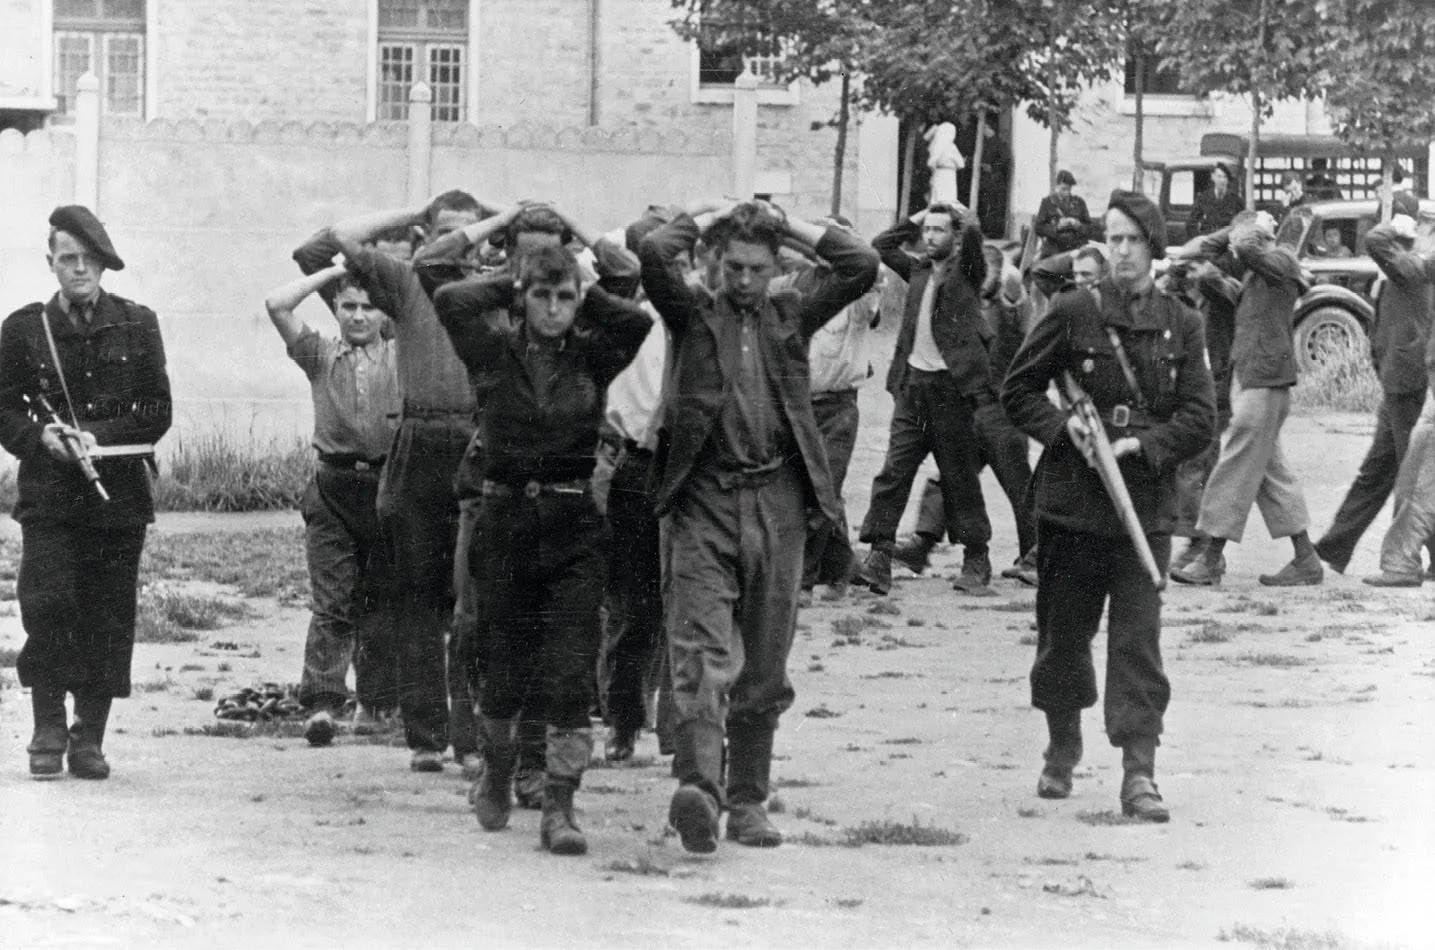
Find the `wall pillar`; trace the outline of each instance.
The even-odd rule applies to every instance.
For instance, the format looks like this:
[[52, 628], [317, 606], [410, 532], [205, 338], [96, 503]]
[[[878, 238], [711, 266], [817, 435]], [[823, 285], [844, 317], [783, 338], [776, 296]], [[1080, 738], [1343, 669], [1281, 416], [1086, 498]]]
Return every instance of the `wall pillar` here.
[[99, 126], [100, 122], [99, 81], [94, 72], [87, 72], [78, 80], [75, 113], [76, 156], [74, 202], [90, 209], [98, 215], [99, 161]]
[[408, 164], [408, 183], [407, 196], [410, 204], [419, 205], [428, 201], [431, 196], [432, 118], [432, 90], [426, 83], [418, 82], [411, 87], [409, 97], [409, 114], [408, 123], [409, 133], [407, 154]]
[[755, 191], [757, 172], [757, 151], [758, 79], [746, 68], [734, 83], [733, 118], [733, 196], [740, 200], [750, 200]]

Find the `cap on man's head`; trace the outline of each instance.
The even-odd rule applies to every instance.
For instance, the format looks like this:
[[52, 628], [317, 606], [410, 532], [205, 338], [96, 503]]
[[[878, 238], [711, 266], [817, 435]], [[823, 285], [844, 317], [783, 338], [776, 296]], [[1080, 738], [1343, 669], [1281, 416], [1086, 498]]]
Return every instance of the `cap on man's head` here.
[[1395, 192], [1392, 198], [1392, 213], [1396, 215], [1403, 214], [1415, 219], [1419, 217], [1419, 198], [1409, 191]]
[[1108, 204], [1108, 210], [1117, 210], [1135, 222], [1150, 246], [1153, 259], [1164, 258], [1167, 235], [1165, 222], [1157, 205], [1148, 197], [1140, 193], [1118, 189], [1112, 191]]
[[1077, 183], [1071, 172], [1063, 169], [1058, 172], [1055, 179], [1056, 185], [1069, 185], [1073, 186]]
[[124, 269], [124, 263], [117, 253], [103, 225], [88, 208], [80, 205], [60, 206], [52, 212], [48, 222], [52, 228], [66, 232], [86, 246], [106, 269], [116, 271]]

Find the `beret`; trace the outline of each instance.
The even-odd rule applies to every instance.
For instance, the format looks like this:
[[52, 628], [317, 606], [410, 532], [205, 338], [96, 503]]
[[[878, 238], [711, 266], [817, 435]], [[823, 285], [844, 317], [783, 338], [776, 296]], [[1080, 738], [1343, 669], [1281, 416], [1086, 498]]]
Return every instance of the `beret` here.
[[1153, 259], [1164, 258], [1167, 238], [1165, 222], [1158, 207], [1151, 199], [1140, 193], [1117, 189], [1112, 192], [1108, 204], [1108, 210], [1114, 209], [1120, 211], [1134, 222], [1142, 232], [1150, 246]]
[[66, 232], [85, 245], [106, 269], [116, 271], [124, 269], [124, 263], [117, 253], [103, 225], [88, 208], [79, 205], [57, 207], [48, 218], [51, 227]]

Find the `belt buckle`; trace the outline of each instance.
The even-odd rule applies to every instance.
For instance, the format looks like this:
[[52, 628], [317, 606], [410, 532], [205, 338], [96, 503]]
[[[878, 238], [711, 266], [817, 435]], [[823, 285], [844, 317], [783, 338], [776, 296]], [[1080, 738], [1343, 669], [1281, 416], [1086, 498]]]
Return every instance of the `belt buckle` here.
[[535, 499], [539, 497], [543, 488], [543, 484], [535, 480], [531, 480], [525, 485], [524, 492], [525, 496], [530, 499]]
[[1113, 408], [1112, 413], [1112, 424], [1117, 427], [1128, 427], [1130, 423], [1130, 410], [1129, 406], [1122, 404]]
[[368, 471], [373, 467], [367, 461], [359, 460], [354, 463], [354, 469], [357, 471], [364, 472]]

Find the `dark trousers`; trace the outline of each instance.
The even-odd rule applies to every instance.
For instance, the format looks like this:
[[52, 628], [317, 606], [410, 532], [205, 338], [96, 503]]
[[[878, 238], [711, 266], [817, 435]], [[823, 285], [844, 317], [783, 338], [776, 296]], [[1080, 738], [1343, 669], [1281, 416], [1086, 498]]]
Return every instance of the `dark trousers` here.
[[[410, 749], [443, 751], [452, 741], [459, 756], [477, 748], [466, 678], [461, 669], [447, 670], [445, 638], [452, 628], [454, 596], [452, 589], [453, 563], [460, 513], [452, 482], [474, 428], [466, 415], [455, 414], [430, 418], [405, 417], [399, 425], [381, 480], [378, 502], [379, 521], [396, 588], [399, 700]], [[449, 698], [452, 693], [456, 712], [450, 735]]]
[[[1018, 558], [1026, 554], [1036, 542], [1036, 530], [1031, 497], [1028, 491], [1031, 474], [1027, 437], [1012, 425], [998, 403], [980, 407], [975, 413], [975, 426], [983, 463], [991, 467], [1012, 509], [1018, 536]], [[941, 479], [928, 479], [920, 503], [916, 533], [938, 542], [948, 530]]]
[[335, 708], [347, 700], [346, 676], [351, 659], [355, 668], [357, 700], [369, 709], [392, 710], [398, 706], [397, 665], [394, 653], [392, 587], [378, 528], [377, 503], [379, 472], [332, 467], [321, 463], [305, 494], [301, 508], [306, 527], [306, 552], [312, 597], [312, 612], [306, 640], [299, 700], [311, 708]]
[[1338, 571], [1344, 572], [1361, 537], [1375, 519], [1394, 489], [1400, 466], [1409, 445], [1411, 432], [1419, 418], [1425, 396], [1424, 392], [1404, 394], [1385, 394], [1376, 413], [1374, 439], [1328, 531], [1315, 545], [1318, 556]]
[[987, 546], [992, 535], [978, 475], [984, 463], [975, 428], [975, 400], [959, 393], [949, 374], [910, 371], [908, 384], [896, 396], [885, 463], [873, 483], [871, 502], [859, 536], [863, 543], [893, 542], [918, 469], [929, 454], [934, 455], [940, 472], [947, 531], [954, 541], [967, 545]]
[[819, 583], [828, 584], [840, 583], [848, 578], [855, 558], [852, 549], [842, 492], [859, 431], [859, 417], [856, 388], [837, 392], [813, 394], [812, 403], [816, 422], [822, 438], [834, 490], [842, 515], [835, 524], [819, 512], [808, 512], [809, 526], [805, 551], [802, 587], [809, 590]]
[[[1037, 654], [1030, 676], [1032, 706], [1047, 712], [1066, 712], [1092, 707], [1098, 699], [1097, 678], [1090, 647], [1109, 599], [1108, 636], [1104, 708], [1106, 733], [1112, 745], [1123, 746], [1134, 738], [1160, 736], [1171, 692], [1160, 654], [1160, 596], [1129, 540], [1070, 530], [1042, 520], [1038, 527]], [[1170, 535], [1147, 536], [1158, 565], [1164, 573], [1170, 557]]]
[[660, 533], [649, 482], [653, 460], [652, 452], [628, 447], [619, 456], [608, 491], [607, 512], [611, 543], [606, 598], [607, 606], [599, 674], [604, 713], [609, 725], [618, 732], [634, 733], [648, 722], [648, 702], [656, 688], [660, 655], [666, 647], [663, 631]]
[[[479, 571], [480, 597], [488, 616], [479, 702], [485, 719], [506, 720], [523, 715], [526, 720], [541, 714], [545, 725], [566, 729], [589, 729], [592, 686], [600, 636], [599, 614], [606, 580], [607, 530], [590, 493], [526, 497], [521, 492], [509, 497], [485, 497], [478, 519], [474, 547], [483, 561]], [[541, 695], [538, 712], [531, 697]]]
[[147, 525], [105, 530], [62, 522], [22, 521], [22, 551], [16, 591], [26, 638], [16, 666], [21, 685], [96, 697], [126, 697], [130, 695], [139, 562], [146, 534]]

